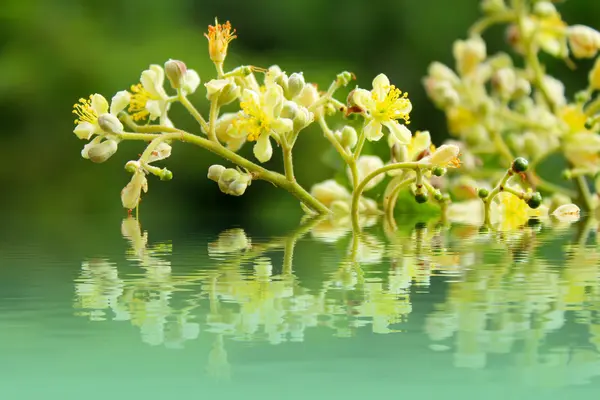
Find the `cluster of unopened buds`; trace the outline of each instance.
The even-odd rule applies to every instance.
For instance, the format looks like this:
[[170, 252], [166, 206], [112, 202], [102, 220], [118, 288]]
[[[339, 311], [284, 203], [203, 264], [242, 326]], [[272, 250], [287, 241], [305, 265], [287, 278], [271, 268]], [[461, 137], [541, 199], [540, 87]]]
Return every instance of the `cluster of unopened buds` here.
[[[520, 8], [510, 8], [501, 1], [484, 1], [488, 15], [473, 28], [469, 40], [457, 42], [454, 49], [458, 74], [439, 63], [434, 63], [425, 82], [427, 93], [447, 113], [450, 133], [460, 138], [435, 148], [427, 131], [411, 132], [408, 127], [412, 105], [407, 95], [390, 82], [384, 73], [374, 77], [371, 90], [354, 87], [343, 102], [333, 97], [339, 89], [346, 86], [356, 77], [347, 71], [338, 74], [326, 91], [321, 91], [300, 72], [288, 74], [276, 66], [269, 67], [241, 66], [226, 72], [224, 66], [229, 44], [236, 36], [229, 23], [210, 25], [207, 34], [209, 54], [218, 76], [204, 84], [209, 105], [207, 118], [187, 98], [200, 87], [200, 76], [179, 60], [168, 60], [163, 66], [152, 65], [141, 74], [140, 83], [116, 94], [109, 103], [102, 95], [94, 94], [73, 106], [77, 115], [75, 135], [90, 142], [83, 149], [82, 156], [96, 163], [104, 162], [114, 154], [122, 140], [137, 140], [149, 143], [140, 157], [125, 164], [132, 177], [121, 193], [122, 205], [129, 210], [139, 207], [142, 192], [148, 191], [148, 174], [164, 180], [173, 179], [171, 171], [153, 165], [171, 156], [171, 143], [178, 141], [194, 144], [220, 156], [232, 166], [212, 165], [208, 171], [208, 178], [216, 182], [224, 194], [242, 196], [254, 180], [265, 180], [294, 194], [307, 214], [328, 214], [332, 220], [344, 218], [360, 231], [362, 216], [383, 214], [392, 219], [399, 194], [403, 189], [411, 192], [418, 203], [424, 203], [431, 197], [445, 209], [451, 198], [461, 201], [460, 188], [470, 187], [471, 198], [477, 197], [475, 188], [496, 175], [480, 168], [480, 155], [500, 156], [498, 166], [513, 161], [516, 155], [527, 156], [535, 166], [550, 154], [562, 149], [572, 165], [571, 176], [579, 178], [596, 172], [600, 138], [595, 132], [594, 112], [600, 111], [600, 100], [592, 100], [593, 90], [600, 86], [599, 62], [590, 74], [590, 87], [571, 105], [565, 101], [561, 82], [545, 74], [537, 58], [538, 51], [558, 46], [555, 55], [568, 56], [566, 41], [571, 42], [572, 54], [578, 57], [594, 55], [600, 45], [597, 33], [589, 28], [562, 26], [552, 3], [516, 1]], [[295, 180], [293, 150], [302, 130], [316, 124], [347, 167], [348, 183], [330, 179], [306, 190]], [[506, 53], [486, 58], [486, 48], [480, 34], [490, 23], [512, 21], [510, 37], [514, 46], [526, 56], [526, 69], [516, 68]], [[200, 134], [194, 134], [177, 128], [168, 116], [172, 103], [180, 103], [198, 122]], [[385, 137], [391, 156], [386, 163], [379, 156], [362, 154], [365, 143], [379, 141]], [[531, 167], [525, 176], [531, 186], [550, 192], [558, 188], [570, 195], [569, 190], [546, 182]], [[281, 150], [283, 173], [273, 171], [261, 166], [274, 156], [274, 144]], [[386, 186], [377, 200], [362, 195], [384, 181]], [[254, 162], [239, 152], [246, 142], [253, 142]], [[462, 166], [462, 174], [442, 178], [450, 168]], [[532, 205], [530, 194], [519, 196], [522, 203]], [[331, 129], [328, 119], [337, 114], [336, 127]], [[165, 76], [173, 92], [165, 90]]]

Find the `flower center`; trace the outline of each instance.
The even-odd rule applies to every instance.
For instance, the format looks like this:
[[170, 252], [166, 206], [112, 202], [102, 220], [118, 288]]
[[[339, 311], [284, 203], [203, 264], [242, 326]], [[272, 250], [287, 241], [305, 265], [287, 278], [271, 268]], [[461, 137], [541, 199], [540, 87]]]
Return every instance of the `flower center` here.
[[393, 85], [390, 85], [385, 97], [383, 99], [379, 99], [376, 93], [372, 93], [372, 97], [376, 104], [376, 109], [373, 116], [382, 120], [404, 119], [407, 124], [410, 122], [407, 110], [410, 110], [410, 101], [408, 98], [408, 93], [404, 91], [404, 93]]
[[153, 96], [148, 91], [144, 89], [142, 84], [140, 83], [131, 86], [131, 93], [130, 104], [128, 110], [132, 117], [134, 121], [138, 121], [146, 119], [149, 115], [149, 112], [146, 108], [147, 102], [152, 99], [154, 100], [158, 99]]
[[265, 112], [261, 108], [254, 104], [246, 102], [240, 102], [240, 106], [246, 117], [244, 120], [238, 122], [238, 126], [241, 124], [246, 132], [248, 132], [247, 141], [256, 141], [262, 132], [266, 131], [270, 131], [270, 122]]
[[92, 108], [91, 103], [92, 96], [90, 96], [89, 99], [80, 98], [78, 103], [74, 104], [73, 109], [73, 113], [77, 115], [77, 119], [75, 119], [74, 123], [79, 124], [84, 122], [88, 122], [93, 124], [97, 123], [98, 116], [95, 110]]

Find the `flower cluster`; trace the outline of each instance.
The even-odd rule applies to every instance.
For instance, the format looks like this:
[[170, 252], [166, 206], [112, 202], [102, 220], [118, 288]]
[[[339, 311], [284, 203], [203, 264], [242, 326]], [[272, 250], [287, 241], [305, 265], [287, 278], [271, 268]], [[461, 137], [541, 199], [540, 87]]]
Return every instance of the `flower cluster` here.
[[[428, 96], [446, 114], [448, 130], [459, 142], [465, 163], [462, 176], [451, 179], [449, 190], [457, 199], [477, 198], [477, 189], [464, 193], [464, 186], [490, 189], [488, 182], [490, 177], [499, 177], [517, 156], [529, 159], [529, 168], [519, 182], [513, 182], [518, 191], [530, 188], [553, 196], [545, 204], [579, 201], [589, 212], [598, 205], [598, 195], [590, 193], [586, 177], [593, 178], [600, 172], [600, 98], [600, 58], [597, 58], [589, 74], [588, 86], [570, 98], [566, 97], [564, 84], [549, 73], [540, 60], [544, 54], [561, 59], [570, 66], [574, 66], [572, 59], [596, 58], [600, 48], [600, 31], [581, 25], [567, 25], [551, 1], [524, 1], [484, 0], [480, 3], [485, 15], [471, 27], [468, 38], [454, 42], [453, 52], [455, 63], [454, 69], [438, 62], [432, 63], [423, 82]], [[507, 53], [488, 54], [483, 35], [486, 29], [494, 24], [506, 24], [506, 39], [517, 57], [517, 61]], [[548, 158], [559, 164], [561, 157], [568, 166], [563, 176], [576, 182], [578, 193], [547, 175], [540, 167]]]

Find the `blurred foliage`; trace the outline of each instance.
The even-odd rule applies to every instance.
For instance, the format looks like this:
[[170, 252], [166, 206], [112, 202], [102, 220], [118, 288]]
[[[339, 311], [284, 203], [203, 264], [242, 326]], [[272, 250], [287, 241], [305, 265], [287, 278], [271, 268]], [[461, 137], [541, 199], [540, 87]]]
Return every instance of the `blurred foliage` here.
[[[242, 1], [238, 0], [106, 1], [56, 0], [3, 0], [0, 13], [0, 103], [2, 156], [0, 160], [0, 206], [11, 211], [20, 207], [47, 212], [116, 212], [120, 209], [119, 192], [129, 179], [122, 166], [142, 149], [131, 143], [122, 146], [116, 156], [102, 166], [92, 164], [78, 156], [83, 144], [73, 134], [71, 107], [79, 98], [98, 91], [108, 97], [138, 81], [140, 72], [152, 63], [162, 64], [169, 58], [181, 59], [199, 72], [204, 82], [215, 75], [207, 55], [207, 43], [202, 34], [215, 17], [231, 20], [240, 38], [232, 43], [226, 67], [248, 64], [263, 66], [278, 64], [287, 72], [304, 71], [307, 79], [326, 87], [337, 72], [347, 69], [358, 75], [357, 84], [367, 88], [376, 73], [385, 72], [401, 89], [409, 92], [414, 105], [411, 129], [430, 129], [437, 144], [446, 136], [444, 117], [426, 99], [420, 80], [433, 59], [452, 64], [452, 43], [456, 38], [464, 37], [469, 26], [479, 15], [478, 0], [432, 0], [419, 2], [406, 0], [345, 1], [301, 0], [280, 1], [270, 0]], [[207, 167], [217, 159], [199, 148], [177, 144], [172, 158], [166, 163], [176, 176], [172, 182], [150, 181], [150, 195], [146, 197], [142, 209], [173, 207], [185, 210], [242, 207], [251, 215], [259, 209], [266, 210], [276, 219], [296, 203], [286, 192], [273, 190], [263, 182], [257, 182], [242, 199], [224, 196], [205, 176]], [[308, 186], [331, 175], [333, 166], [315, 159], [325, 156], [325, 140], [310, 130], [303, 133], [296, 152], [297, 176], [300, 182]], [[600, 2], [572, 0], [560, 5], [566, 20], [599, 28]], [[556, 63], [560, 78], [581, 86], [586, 78]], [[196, 130], [193, 121], [177, 106], [173, 116], [184, 129]], [[492, 31], [490, 53], [501, 49], [503, 32]], [[201, 89], [191, 98], [202, 110], [206, 110], [206, 102]]]

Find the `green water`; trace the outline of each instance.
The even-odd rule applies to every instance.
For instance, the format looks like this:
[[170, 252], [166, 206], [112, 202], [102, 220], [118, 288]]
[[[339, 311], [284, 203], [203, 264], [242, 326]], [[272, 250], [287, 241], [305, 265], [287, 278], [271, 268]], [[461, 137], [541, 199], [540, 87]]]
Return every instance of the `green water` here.
[[141, 227], [136, 220], [107, 216], [99, 226], [73, 222], [44, 231], [23, 227], [0, 234], [0, 394], [2, 399], [61, 399], [334, 398], [357, 399], [407, 396], [457, 398], [496, 398], [529, 399], [596, 398], [600, 381], [600, 265], [596, 239], [597, 221], [587, 219], [571, 226], [535, 225], [510, 232], [482, 232], [472, 227], [429, 224], [390, 226], [378, 224], [359, 237], [327, 221], [307, 221], [293, 231], [272, 236], [257, 228], [258, 234], [247, 233], [238, 226], [227, 229], [172, 227], [160, 222]]

